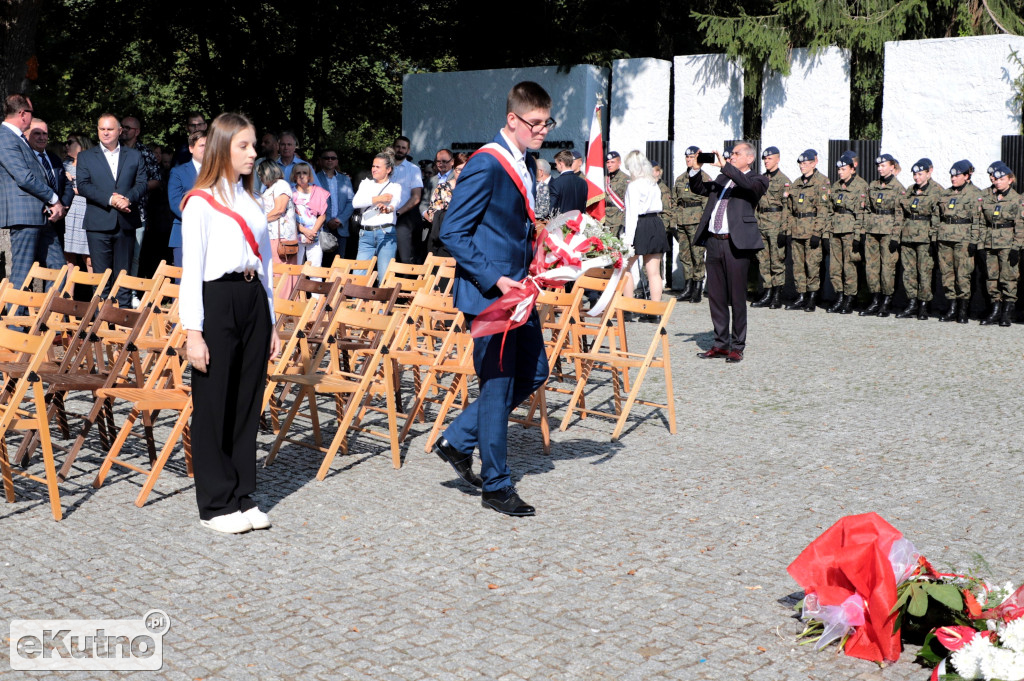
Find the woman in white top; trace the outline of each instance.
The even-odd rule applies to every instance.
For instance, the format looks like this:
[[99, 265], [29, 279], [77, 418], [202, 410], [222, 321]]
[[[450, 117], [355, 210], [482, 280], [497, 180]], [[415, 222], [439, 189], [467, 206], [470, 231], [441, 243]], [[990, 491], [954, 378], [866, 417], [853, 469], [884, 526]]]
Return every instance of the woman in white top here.
[[194, 409], [191, 426], [194, 478], [201, 523], [217, 531], [235, 533], [269, 527], [271, 523], [252, 498], [256, 481], [256, 437], [268, 359], [277, 355], [280, 341], [272, 331], [274, 321], [271, 247], [264, 209], [254, 193], [252, 171], [256, 153], [255, 131], [250, 121], [240, 114], [226, 113], [217, 117], [210, 126], [204, 160], [193, 190], [185, 198], [182, 206], [183, 272], [180, 289], [180, 320], [187, 332], [187, 357], [192, 366], [191, 380]]
[[[272, 160], [263, 160], [256, 169], [257, 178], [266, 188], [261, 195], [262, 203], [267, 218], [272, 260], [276, 263], [295, 264], [299, 262], [295, 209], [291, 199], [292, 190], [288, 182], [283, 177], [282, 167]], [[287, 299], [298, 280], [298, 276], [288, 276], [282, 286], [281, 297]], [[281, 241], [292, 241], [296, 252], [289, 254], [281, 254]]]
[[358, 246], [357, 260], [368, 259], [373, 256], [377, 255], [378, 282], [382, 283], [388, 266], [395, 256], [397, 249], [397, 243], [395, 235], [396, 211], [399, 206], [401, 187], [390, 180], [394, 169], [394, 157], [391, 151], [385, 151], [376, 155], [372, 163], [371, 172], [372, 179], [363, 180], [353, 199], [353, 207], [358, 210], [363, 208]]
[[[663, 210], [661, 191], [654, 177], [651, 163], [641, 152], [634, 150], [627, 155], [625, 165], [630, 177], [624, 200], [625, 206], [624, 243], [633, 248], [636, 254], [641, 257], [648, 280], [651, 300], [660, 302], [663, 290], [661, 275], [661, 258], [669, 246], [664, 225], [658, 214]], [[629, 275], [632, 285], [636, 285], [639, 272], [635, 267]], [[632, 288], [627, 284], [628, 295], [634, 296]]]

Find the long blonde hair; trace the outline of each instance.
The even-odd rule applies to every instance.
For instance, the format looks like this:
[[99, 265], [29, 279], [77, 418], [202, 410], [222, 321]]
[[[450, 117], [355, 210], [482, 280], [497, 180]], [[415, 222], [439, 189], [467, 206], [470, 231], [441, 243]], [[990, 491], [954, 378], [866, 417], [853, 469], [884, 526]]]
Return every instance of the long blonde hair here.
[[[224, 187], [222, 180], [228, 180], [234, 172], [231, 157], [231, 142], [234, 136], [248, 128], [255, 129], [251, 121], [244, 115], [237, 113], [221, 113], [210, 125], [207, 136], [207, 144], [202, 164], [193, 189], [209, 189], [224, 203], [230, 205], [228, 197], [223, 195]], [[247, 194], [253, 195], [254, 189], [253, 173], [242, 176], [242, 182]]]

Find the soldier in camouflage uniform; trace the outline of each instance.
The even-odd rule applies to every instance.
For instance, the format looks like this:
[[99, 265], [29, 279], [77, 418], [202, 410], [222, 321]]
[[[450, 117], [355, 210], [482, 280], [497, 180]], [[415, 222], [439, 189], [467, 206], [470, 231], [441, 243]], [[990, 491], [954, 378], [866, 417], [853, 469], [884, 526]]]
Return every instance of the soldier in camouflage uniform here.
[[790, 189], [790, 179], [778, 169], [780, 154], [778, 147], [770, 146], [762, 152], [762, 159], [765, 165], [765, 174], [769, 179], [768, 191], [760, 199], [757, 208], [758, 224], [765, 247], [757, 252], [760, 279], [764, 290], [762, 297], [751, 304], [751, 308], [770, 306], [771, 310], [781, 308], [781, 296], [785, 281], [785, 201], [784, 194]]
[[672, 227], [673, 221], [673, 215], [671, 199], [671, 191], [663, 178], [663, 170], [659, 162], [652, 161], [652, 173], [660, 189], [663, 209], [658, 215], [666, 229], [666, 241], [668, 250], [666, 257], [662, 258], [663, 276], [662, 281], [667, 289], [672, 280], [671, 261], [671, 246], [675, 231]]
[[953, 321], [966, 324], [968, 320], [971, 291], [971, 280], [974, 268], [974, 260], [983, 220], [981, 208], [984, 193], [970, 182], [975, 167], [965, 159], [954, 163], [950, 170], [952, 186], [944, 192], [938, 207], [940, 218], [937, 237], [938, 245], [937, 261], [945, 296], [950, 303], [949, 309], [939, 320], [944, 322]]
[[864, 219], [867, 188], [867, 182], [857, 175], [858, 158], [853, 151], [846, 151], [836, 163], [839, 177], [831, 187], [830, 198], [830, 218], [826, 231], [830, 241], [830, 261], [829, 265], [830, 281], [837, 295], [836, 301], [827, 311], [832, 313], [851, 314], [853, 302], [858, 292], [857, 262], [861, 259], [860, 251], [864, 241]]
[[[678, 244], [678, 261], [683, 270], [686, 281], [685, 287], [678, 300], [700, 303], [705, 273], [704, 247], [693, 245], [693, 239], [708, 198], [691, 192], [689, 184], [689, 169], [700, 168], [696, 161], [696, 156], [700, 151], [696, 146], [690, 146], [685, 151], [686, 170], [676, 179], [672, 191], [672, 218]], [[702, 182], [708, 183], [712, 180], [704, 171], [700, 170]]]
[[873, 294], [872, 303], [859, 315], [889, 317], [889, 308], [895, 289], [895, 269], [898, 258], [899, 240], [903, 216], [899, 203], [906, 190], [896, 177], [900, 170], [899, 162], [889, 154], [882, 154], [875, 159], [880, 177], [868, 186], [867, 210], [865, 217], [864, 257], [866, 277], [869, 289]]
[[606, 176], [605, 181], [605, 225], [610, 228], [616, 234], [620, 234], [624, 224], [624, 202], [626, 187], [628, 183], [628, 177], [620, 170], [621, 158], [617, 151], [609, 151], [605, 157]]
[[802, 175], [792, 182], [788, 192], [784, 193], [786, 201], [786, 232], [788, 233], [793, 262], [793, 272], [798, 298], [786, 306], [787, 310], [802, 309], [811, 313], [815, 310], [820, 282], [821, 238], [828, 220], [829, 204], [829, 183], [827, 178], [816, 170], [817, 152], [809, 148], [797, 158]]
[[1012, 187], [1016, 177], [1003, 161], [997, 161], [987, 169], [993, 186], [983, 196], [981, 207], [985, 222], [982, 233], [981, 247], [986, 249], [987, 288], [994, 307], [991, 313], [981, 324], [994, 324], [997, 319], [1000, 326], [1008, 327], [1012, 325], [1014, 308], [1017, 298], [1017, 289], [1019, 274], [1018, 266], [1021, 250], [1024, 246], [1024, 224], [1022, 198]]
[[909, 300], [907, 308], [898, 314], [896, 318], [909, 318], [916, 314], [919, 321], [928, 319], [927, 303], [933, 298], [932, 285], [933, 259], [938, 226], [938, 203], [942, 197], [943, 189], [936, 183], [931, 181], [933, 165], [930, 159], [922, 158], [912, 168], [915, 183], [900, 198], [900, 207], [903, 213], [903, 225], [901, 235], [901, 259], [904, 267], [903, 282]]

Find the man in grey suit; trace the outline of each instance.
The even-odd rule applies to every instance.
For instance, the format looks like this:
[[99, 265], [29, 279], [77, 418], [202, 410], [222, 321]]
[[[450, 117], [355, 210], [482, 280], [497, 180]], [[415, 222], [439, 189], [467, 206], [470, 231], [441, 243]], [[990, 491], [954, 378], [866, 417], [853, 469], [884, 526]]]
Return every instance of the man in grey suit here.
[[[139, 203], [147, 188], [147, 178], [141, 154], [136, 150], [120, 145], [121, 124], [113, 114], [103, 114], [98, 121], [99, 146], [80, 152], [77, 162], [77, 183], [79, 194], [87, 199], [87, 204], [83, 224], [87, 238], [94, 271], [114, 270], [112, 275], [101, 294], [108, 297], [114, 279], [123, 271], [130, 272], [135, 245], [135, 232], [141, 225]], [[120, 291], [118, 295], [118, 305], [131, 308], [131, 291]]]
[[47, 184], [42, 167], [32, 151], [24, 134], [30, 127], [33, 115], [32, 103], [25, 95], [16, 93], [7, 96], [4, 102], [4, 120], [0, 127], [0, 228], [6, 238], [3, 251], [0, 255], [0, 277], [6, 276], [15, 287], [21, 288], [35, 258], [40, 227], [63, 218], [66, 211], [57, 193]]

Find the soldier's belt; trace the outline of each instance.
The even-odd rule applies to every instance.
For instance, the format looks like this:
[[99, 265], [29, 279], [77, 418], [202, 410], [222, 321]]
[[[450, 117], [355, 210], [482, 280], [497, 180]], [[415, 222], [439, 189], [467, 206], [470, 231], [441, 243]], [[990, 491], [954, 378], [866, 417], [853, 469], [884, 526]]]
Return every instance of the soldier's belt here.
[[930, 215], [911, 214], [907, 216], [907, 220], [918, 221], [926, 221], [931, 219]]
[[817, 213], [815, 210], [814, 212], [800, 213], [795, 213], [794, 216], [799, 219], [801, 218], [816, 217]]
[[841, 214], [853, 215], [857, 214], [852, 210], [844, 207], [842, 208], [838, 208], [834, 209], [834, 212]]
[[697, 207], [701, 206], [701, 202], [685, 202], [685, 200], [682, 204], [682, 207], [686, 208], [690, 208]]
[[998, 223], [994, 224], [990, 224], [990, 228], [996, 229], [1011, 228], [1015, 225], [1012, 223]]
[[944, 224], [960, 225], [961, 224], [972, 224], [972, 218], [944, 218], [940, 221]]
[[781, 206], [779, 207], [758, 208], [758, 212], [765, 213], [772, 213], [781, 212], [784, 210]]
[[878, 215], [882, 215], [891, 216], [895, 214], [895, 210], [874, 210], [873, 213]]

